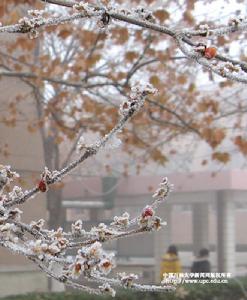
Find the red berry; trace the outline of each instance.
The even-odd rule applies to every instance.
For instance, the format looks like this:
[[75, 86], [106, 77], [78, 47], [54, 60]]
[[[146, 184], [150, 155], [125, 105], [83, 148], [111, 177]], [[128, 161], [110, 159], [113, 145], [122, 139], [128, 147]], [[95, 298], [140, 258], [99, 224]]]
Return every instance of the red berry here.
[[215, 57], [217, 53], [217, 49], [214, 47], [209, 47], [205, 49], [204, 56], [205, 57], [208, 59], [211, 59]]
[[152, 207], [146, 206], [148, 207], [145, 207], [142, 213], [142, 217], [145, 218], [146, 217], [150, 217], [154, 215], [154, 211], [153, 211]]
[[43, 180], [40, 180], [39, 184], [38, 182], [38, 189], [42, 192], [46, 192], [48, 189], [47, 183]]

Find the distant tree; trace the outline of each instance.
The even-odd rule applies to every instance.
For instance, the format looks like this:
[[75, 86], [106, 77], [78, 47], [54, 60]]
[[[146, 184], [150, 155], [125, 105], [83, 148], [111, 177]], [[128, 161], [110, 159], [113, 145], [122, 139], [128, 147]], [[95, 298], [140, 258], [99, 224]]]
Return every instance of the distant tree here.
[[[27, 256], [53, 277], [70, 285], [72, 276], [83, 274], [91, 278], [97, 270], [97, 280], [114, 284], [132, 285], [132, 277], [123, 277], [119, 280], [107, 279], [100, 277], [105, 271], [101, 264], [106, 258], [97, 242], [153, 229], [160, 221], [153, 213], [157, 203], [142, 212], [131, 224], [138, 228], [130, 231], [117, 230], [119, 223], [109, 227], [98, 227], [97, 232], [83, 233], [80, 222], [75, 224], [71, 233], [65, 233], [59, 229], [55, 232], [42, 229], [43, 221], [25, 225], [19, 221], [19, 210], [12, 207], [23, 202], [39, 192], [47, 192], [50, 213], [49, 228], [57, 229], [64, 218], [60, 190], [49, 190], [47, 186], [55, 183], [89, 157], [94, 156], [114, 134], [122, 140], [124, 152], [137, 161], [137, 171], [152, 160], [159, 164], [166, 164], [170, 157], [180, 150], [172, 146], [183, 139], [206, 141], [212, 150], [211, 159], [226, 164], [231, 158], [231, 152], [219, 150], [225, 142], [231, 143], [245, 156], [247, 152], [247, 141], [244, 135], [246, 106], [242, 87], [247, 81], [247, 66], [242, 46], [247, 26], [246, 20], [240, 17], [230, 18], [228, 24], [217, 26], [212, 22], [197, 21], [195, 13], [197, 1], [185, 1], [182, 7], [178, 1], [167, 1], [165, 8], [162, 1], [118, 1], [84, 2], [64, 0], [24, 1], [9, 0], [0, 3], [0, 13], [3, 21], [0, 31], [4, 36], [14, 34], [13, 42], [6, 44], [0, 53], [1, 76], [18, 78], [29, 86], [37, 109], [37, 116], [29, 122], [27, 129], [31, 132], [41, 130], [46, 168], [38, 185], [32, 191], [23, 192], [17, 187], [10, 194], [2, 194], [2, 245]], [[18, 95], [9, 106], [9, 115], [1, 120], [8, 126], [14, 126], [18, 117], [15, 109], [20, 101], [24, 101], [23, 95]], [[64, 257], [66, 250], [74, 245], [84, 247], [74, 262], [68, 262]], [[90, 145], [80, 139], [87, 133], [100, 135], [98, 142]], [[61, 262], [63, 275], [50, 272], [49, 266], [52, 261]], [[3, 188], [14, 174], [6, 167], [2, 167]], [[99, 251], [103, 256], [93, 258], [92, 266], [88, 251]], [[166, 197], [169, 186], [166, 181], [161, 188], [161, 196]], [[77, 237], [77, 228], [86, 240], [74, 243], [73, 239]], [[150, 88], [145, 88], [149, 83], [159, 91], [154, 95], [149, 96]], [[231, 58], [229, 54], [234, 47], [239, 58]], [[77, 160], [72, 159], [77, 148], [82, 154]], [[31, 234], [33, 240], [24, 238], [26, 233]], [[146, 101], [143, 109], [139, 111], [144, 97]], [[113, 265], [107, 260], [107, 271]], [[203, 88], [204, 79], [209, 88]], [[226, 120], [227, 128], [220, 120]], [[131, 119], [136, 110], [138, 115]], [[118, 123], [120, 105], [121, 117]], [[148, 5], [150, 9], [138, 5]], [[202, 159], [202, 164], [208, 163]]]

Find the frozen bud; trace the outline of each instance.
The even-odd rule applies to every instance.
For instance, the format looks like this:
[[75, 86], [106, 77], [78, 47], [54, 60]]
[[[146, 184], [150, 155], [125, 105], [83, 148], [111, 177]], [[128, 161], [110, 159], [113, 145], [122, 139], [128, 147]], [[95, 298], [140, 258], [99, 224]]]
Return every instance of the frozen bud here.
[[35, 241], [31, 241], [29, 247], [30, 245], [30, 249], [36, 254], [39, 254], [43, 252], [42, 250], [41, 243], [42, 245], [42, 241], [41, 240], [37, 240]]
[[194, 51], [200, 53], [204, 55], [206, 49], [206, 45], [202, 43], [199, 43], [198, 45], [194, 47]]
[[0, 196], [0, 214], [3, 215], [4, 215], [6, 210], [4, 206], [5, 198], [6, 197]]
[[54, 176], [54, 172], [55, 172], [57, 171], [51, 172], [46, 166], [44, 170], [44, 171], [41, 175], [41, 179], [45, 180], [43, 181], [50, 182], [48, 181], [52, 180], [53, 176]]
[[108, 25], [110, 21], [110, 19], [111, 19], [109, 14], [106, 12], [104, 12], [101, 17], [99, 25], [101, 26], [99, 27], [104, 27]]
[[6, 166], [0, 165], [0, 192], [2, 191], [4, 187], [8, 185], [13, 179], [19, 177], [19, 176], [20, 175], [15, 172], [11, 171], [11, 170], [10, 166]]
[[135, 12], [137, 16], [138, 17], [144, 20], [149, 21], [153, 21], [155, 20], [153, 14], [152, 16], [152, 12], [148, 10], [144, 7], [138, 7], [135, 11]]
[[198, 29], [201, 31], [203, 31], [201, 34], [201, 36], [203, 36], [207, 37], [209, 34], [209, 29], [210, 29], [208, 25], [209, 24], [200, 24]]
[[0, 226], [0, 232], [5, 232], [15, 230], [15, 228], [16, 228], [14, 224], [7, 223], [5, 224]]
[[14, 186], [13, 190], [9, 193], [9, 199], [11, 200], [15, 200], [24, 196], [24, 194], [21, 188], [22, 187]]
[[207, 24], [200, 24], [199, 26], [199, 30], [209, 30], [209, 25]]
[[144, 104], [144, 99], [148, 94], [152, 94], [156, 93], [157, 90], [153, 88], [150, 84], [146, 84], [148, 85], [142, 85], [134, 86], [131, 88], [131, 92], [128, 100], [127, 101], [125, 100], [120, 107], [119, 113], [123, 116], [133, 115], [134, 112], [139, 110]]
[[89, 146], [86, 145], [85, 138], [82, 136], [81, 136], [77, 144], [77, 148], [76, 149], [78, 153], [84, 149], [85, 149]]
[[55, 243], [50, 245], [49, 244], [47, 251], [49, 253], [52, 255], [54, 255], [62, 251], [61, 250]]
[[107, 274], [112, 270], [113, 266], [112, 260], [111, 262], [109, 259], [103, 259], [99, 264], [99, 269], [102, 273]]
[[153, 216], [154, 215], [154, 211], [152, 207], [148, 206], [147, 206], [143, 209], [142, 214], [142, 218], [149, 218]]
[[43, 15], [44, 14], [44, 10], [28, 10], [28, 15], [32, 17], [39, 17]]
[[69, 243], [69, 241], [65, 238], [60, 238], [59, 240], [58, 238], [57, 244], [60, 249], [65, 249]]
[[40, 249], [44, 252], [47, 252], [49, 247], [47, 243], [42, 243], [40, 247], [42, 248]]
[[101, 292], [105, 294], [109, 294], [113, 297], [115, 297], [116, 293], [116, 292], [108, 283], [104, 283], [101, 287], [100, 285], [99, 288], [101, 291]]
[[74, 266], [74, 274], [77, 275], [75, 274], [79, 275], [81, 272], [83, 265], [82, 264], [78, 262], [78, 264], [77, 262]]
[[167, 192], [167, 190], [168, 189], [164, 188], [160, 187], [162, 188], [157, 189], [153, 195], [153, 198], [162, 199], [166, 196]]
[[28, 34], [28, 35], [30, 39], [34, 39], [38, 38], [39, 34], [39, 31], [36, 29], [31, 29]]
[[48, 185], [56, 174], [54, 173], [57, 171], [53, 172], [49, 171], [49, 170], [46, 166], [45, 169], [43, 173], [41, 175], [41, 179], [38, 184], [38, 189], [42, 192], [46, 192], [48, 189]]
[[241, 67], [238, 65], [234, 65], [230, 62], [226, 62], [228, 63], [225, 63], [225, 69], [226, 67], [229, 71], [233, 72], [237, 72], [237, 73], [241, 71]]
[[113, 225], [127, 227], [129, 224], [130, 215], [126, 212], [121, 216], [115, 216], [114, 219], [114, 221], [110, 224]]
[[38, 231], [42, 229], [45, 223], [46, 222], [42, 219], [41, 219], [37, 221], [33, 221], [30, 223], [30, 227], [33, 229], [38, 230]]
[[0, 218], [0, 225], [3, 225], [5, 223], [8, 218], [8, 217], [9, 216], [5, 215], [1, 217]]
[[91, 246], [87, 248], [85, 252], [86, 252], [87, 256], [89, 256], [89, 258], [94, 258], [99, 259], [101, 257], [102, 253], [102, 247], [101, 243], [97, 242], [95, 242], [95, 243], [91, 245]]
[[20, 19], [18, 23], [21, 25], [23, 31], [28, 31], [35, 26], [33, 24], [31, 20], [32, 19], [26, 18], [28, 17], [24, 17]]
[[14, 220], [19, 221], [21, 217], [21, 215], [23, 212], [18, 208], [13, 208], [15, 209], [10, 210], [8, 214], [9, 218]]
[[83, 272], [85, 268], [84, 267], [85, 260], [82, 258], [80, 258], [76, 260], [75, 263], [71, 264], [69, 267], [70, 271], [71, 269], [71, 274], [72, 278], [76, 279], [77, 278], [79, 277], [82, 272]]
[[159, 185], [160, 186], [155, 192], [153, 195], [153, 198], [158, 199], [156, 200], [161, 201], [165, 199], [168, 195], [171, 190], [172, 190], [173, 186], [169, 183], [167, 178], [165, 177]]
[[158, 230], [163, 226], [167, 225], [167, 224], [166, 222], [162, 222], [162, 219], [159, 217], [155, 216], [153, 220], [153, 224], [152, 225], [154, 230]]
[[107, 226], [103, 223], [101, 223], [97, 226], [99, 227], [95, 227], [94, 230], [97, 234], [99, 238], [100, 241], [105, 241], [106, 237]]
[[77, 220], [74, 224], [71, 225], [72, 234], [77, 235], [79, 235], [81, 233], [82, 229], [82, 222], [81, 220]]
[[118, 275], [120, 279], [120, 280], [125, 287], [130, 288], [133, 284], [134, 280], [138, 279], [138, 276], [134, 274], [119, 273]]
[[18, 237], [14, 236], [9, 236], [10, 241], [11, 241], [16, 244], [16, 242], [17, 244], [19, 240]]
[[243, 18], [239, 17], [241, 18], [233, 18], [229, 20], [228, 24], [229, 26], [233, 26], [237, 27], [239, 24], [243, 22]]
[[152, 220], [153, 220], [154, 212], [153, 208], [149, 206], [146, 206], [143, 210], [141, 216], [139, 218], [139, 225], [147, 230], [151, 230], [153, 229], [153, 225]]
[[156, 89], [150, 84], [139, 84], [141, 85], [133, 86], [131, 89], [131, 93], [130, 97], [133, 98], [135, 98], [139, 96], [146, 96], [150, 94], [155, 94], [157, 93], [157, 89]]
[[47, 185], [46, 181], [42, 180], [40, 180], [38, 184], [38, 187], [39, 191], [44, 192], [46, 192], [48, 189], [48, 183]]
[[89, 15], [93, 13], [94, 12], [94, 8], [88, 3], [83, 1], [79, 1], [81, 2], [75, 4], [74, 6], [73, 4], [73, 9], [76, 11], [83, 12]]
[[130, 103], [127, 101], [123, 102], [120, 106], [120, 111], [119, 109], [120, 115], [126, 116], [127, 115], [128, 115], [130, 107]]
[[5, 169], [1, 169], [3, 170], [0, 170], [0, 190], [1, 190], [3, 189], [6, 184], [7, 186], [8, 180], [7, 173]]
[[52, 233], [52, 237], [56, 238], [54, 239], [59, 239], [63, 238], [64, 233], [63, 232], [63, 228], [61, 227], [60, 226], [57, 230]]

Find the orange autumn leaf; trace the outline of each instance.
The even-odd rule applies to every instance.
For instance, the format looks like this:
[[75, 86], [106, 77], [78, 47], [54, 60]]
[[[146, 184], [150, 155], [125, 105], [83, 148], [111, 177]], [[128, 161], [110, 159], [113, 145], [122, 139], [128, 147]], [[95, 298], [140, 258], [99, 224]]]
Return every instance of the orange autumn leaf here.
[[241, 136], [236, 136], [234, 140], [234, 143], [239, 149], [242, 153], [243, 155], [247, 155], [247, 140], [245, 139]]
[[133, 51], [128, 51], [125, 56], [126, 59], [131, 62], [135, 60], [138, 56], [138, 53], [137, 53]]
[[162, 23], [166, 20], [169, 19], [170, 15], [169, 12], [165, 11], [167, 10], [162, 9], [160, 10], [158, 10], [153, 13], [156, 18]]
[[160, 80], [158, 76], [154, 75], [152, 76], [151, 76], [149, 80], [151, 84], [155, 87], [158, 87], [160, 83]]
[[180, 75], [177, 80], [179, 84], [183, 85], [184, 84], [187, 82], [187, 76], [183, 75]]
[[212, 159], [215, 160], [220, 161], [218, 162], [226, 163], [230, 161], [230, 154], [226, 152], [214, 152], [212, 155]]
[[201, 133], [202, 137], [206, 140], [209, 145], [213, 148], [217, 147], [224, 139], [226, 135], [224, 129], [220, 128], [204, 128]]

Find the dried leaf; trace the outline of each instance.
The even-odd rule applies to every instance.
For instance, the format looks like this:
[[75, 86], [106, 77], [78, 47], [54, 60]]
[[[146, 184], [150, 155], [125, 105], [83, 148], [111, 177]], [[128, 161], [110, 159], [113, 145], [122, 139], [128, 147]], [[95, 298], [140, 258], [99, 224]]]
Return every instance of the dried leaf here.
[[226, 162], [230, 161], [230, 154], [226, 152], [214, 152], [212, 155], [212, 159], [215, 160], [216, 160], [223, 163], [228, 163]]
[[170, 15], [169, 12], [164, 9], [160, 10], [158, 10], [153, 13], [153, 14], [162, 24], [165, 20], [169, 19]]
[[243, 137], [239, 135], [240, 136], [236, 136], [234, 140], [234, 143], [239, 149], [242, 153], [243, 155], [247, 155], [247, 140], [243, 138]]
[[160, 84], [160, 80], [158, 76], [156, 75], [152, 75], [154, 76], [151, 76], [149, 80], [152, 85], [157, 88]]
[[137, 53], [133, 51], [128, 51], [125, 56], [128, 61], [133, 62], [137, 57], [138, 59], [138, 53]]
[[217, 147], [224, 139], [226, 135], [224, 129], [220, 128], [204, 128], [202, 131], [202, 137], [207, 141], [209, 145], [213, 148]]

